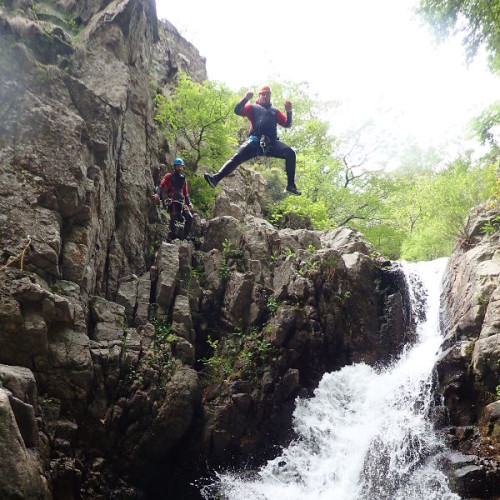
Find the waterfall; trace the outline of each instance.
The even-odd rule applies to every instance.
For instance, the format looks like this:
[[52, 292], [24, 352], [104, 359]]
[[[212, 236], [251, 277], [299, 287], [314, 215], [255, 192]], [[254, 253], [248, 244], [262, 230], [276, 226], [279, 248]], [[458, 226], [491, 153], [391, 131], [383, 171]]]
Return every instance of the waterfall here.
[[406, 350], [392, 366], [377, 370], [364, 364], [347, 366], [338, 371], [324, 375], [312, 398], [297, 400], [294, 416], [294, 427], [297, 438], [276, 458], [271, 460], [258, 471], [238, 473], [220, 473], [217, 482], [204, 492], [205, 498], [221, 498], [229, 500], [452, 500], [461, 498], [449, 490], [446, 476], [439, 470], [439, 456], [445, 447], [428, 418], [432, 407], [432, 371], [438, 357], [441, 338], [439, 327], [440, 285], [447, 259], [433, 261], [414, 264], [401, 263], [410, 287], [414, 314], [418, 317], [417, 342]]

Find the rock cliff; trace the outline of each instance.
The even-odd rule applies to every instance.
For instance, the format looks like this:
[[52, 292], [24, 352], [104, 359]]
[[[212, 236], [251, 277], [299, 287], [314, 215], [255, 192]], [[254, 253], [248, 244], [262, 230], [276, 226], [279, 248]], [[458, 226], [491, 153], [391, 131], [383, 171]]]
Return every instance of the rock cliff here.
[[500, 271], [500, 209], [497, 202], [478, 207], [471, 212], [464, 228], [464, 236], [455, 249], [448, 265], [443, 290], [443, 329], [445, 336], [443, 355], [437, 366], [439, 386], [447, 412], [441, 423], [447, 433], [449, 444], [457, 453], [449, 457], [455, 489], [465, 498], [497, 499], [500, 495], [500, 431], [499, 427], [500, 405]]
[[206, 77], [204, 59], [168, 22], [157, 23], [154, 0], [59, 1], [0, 0], [0, 346], [0, 498], [64, 498], [158, 498], [158, 492], [189, 498], [183, 488], [204, 466], [263, 459], [276, 445], [289, 439], [291, 414], [297, 395], [307, 396], [325, 372], [352, 362], [381, 363], [390, 361], [414, 335], [403, 276], [396, 266], [382, 260], [356, 232], [346, 229], [324, 232], [301, 229], [277, 229], [263, 219], [266, 183], [257, 173], [243, 167], [225, 182], [210, 220], [195, 219], [196, 243], [161, 241], [161, 217], [151, 198], [157, 162], [170, 157], [172, 147], [158, 134], [153, 121], [153, 96], [174, 81], [180, 67], [198, 81]]

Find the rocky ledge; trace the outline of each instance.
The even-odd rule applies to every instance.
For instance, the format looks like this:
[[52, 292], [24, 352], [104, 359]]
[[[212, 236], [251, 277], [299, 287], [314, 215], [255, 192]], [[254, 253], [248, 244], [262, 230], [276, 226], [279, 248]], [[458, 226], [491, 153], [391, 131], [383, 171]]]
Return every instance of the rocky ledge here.
[[499, 208], [493, 203], [478, 207], [471, 212], [464, 228], [464, 237], [457, 245], [449, 262], [445, 278], [443, 293], [443, 329], [445, 337], [442, 356], [437, 367], [439, 390], [442, 395], [446, 413], [440, 423], [448, 438], [449, 447], [457, 451], [449, 457], [452, 481], [457, 492], [464, 498], [497, 499], [500, 495], [500, 433], [498, 422], [500, 415], [499, 387], [500, 376], [500, 253]]

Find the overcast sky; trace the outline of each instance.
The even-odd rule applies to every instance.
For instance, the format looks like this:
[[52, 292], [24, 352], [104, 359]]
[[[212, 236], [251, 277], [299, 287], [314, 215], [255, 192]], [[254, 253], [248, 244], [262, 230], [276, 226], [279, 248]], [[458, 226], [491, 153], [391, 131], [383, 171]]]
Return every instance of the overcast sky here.
[[[260, 3], [251, 3], [232, 0], [177, 0], [156, 0], [158, 18], [169, 20], [206, 58], [209, 78], [224, 82], [234, 90], [249, 87], [252, 91], [258, 85], [272, 79], [276, 80], [307, 81], [320, 99], [340, 101], [344, 104], [330, 118], [333, 133], [340, 133], [348, 128], [358, 126], [370, 119], [375, 121], [377, 128], [401, 142], [411, 136], [424, 145], [436, 145], [460, 133], [469, 119], [495, 100], [500, 100], [500, 79], [489, 73], [483, 56], [466, 68], [463, 50], [458, 40], [448, 42], [440, 47], [435, 45], [428, 29], [413, 13], [417, 0], [270, 0]], [[281, 108], [283, 103], [273, 103]]]

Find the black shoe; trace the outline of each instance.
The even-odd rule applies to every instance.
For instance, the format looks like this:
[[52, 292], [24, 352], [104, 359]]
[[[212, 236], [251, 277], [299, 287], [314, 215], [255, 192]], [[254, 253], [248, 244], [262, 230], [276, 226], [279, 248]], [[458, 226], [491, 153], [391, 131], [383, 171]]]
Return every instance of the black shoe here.
[[217, 185], [217, 181], [214, 178], [214, 176], [209, 174], [210, 173], [205, 173], [204, 176], [204, 178], [209, 185], [213, 188], [215, 189]]
[[297, 195], [301, 195], [301, 191], [297, 189], [298, 188], [294, 185], [289, 185], [286, 187], [286, 191], [292, 194]]

